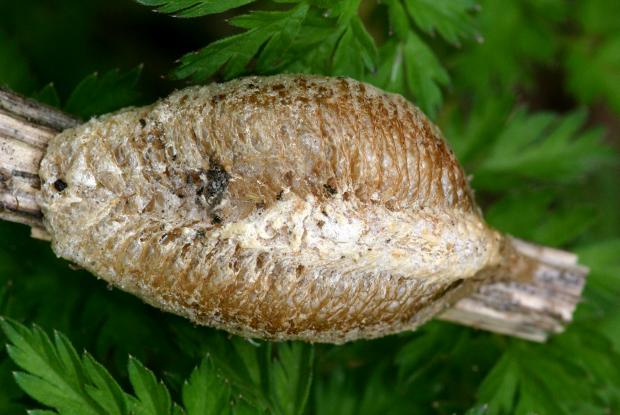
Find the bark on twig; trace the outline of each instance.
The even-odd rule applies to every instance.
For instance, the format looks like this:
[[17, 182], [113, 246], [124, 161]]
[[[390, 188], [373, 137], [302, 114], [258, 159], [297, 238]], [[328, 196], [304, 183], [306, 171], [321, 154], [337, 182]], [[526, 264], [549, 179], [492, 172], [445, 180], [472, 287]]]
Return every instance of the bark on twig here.
[[519, 252], [537, 260], [539, 265], [534, 274], [532, 280], [527, 282], [500, 282], [483, 285], [475, 294], [461, 300], [440, 316], [441, 319], [494, 332], [505, 334], [543, 343], [552, 334], [560, 333], [571, 321], [575, 309], [580, 300], [589, 269], [578, 264], [576, 255], [568, 252], [536, 245], [513, 238], [513, 244]]
[[[520, 252], [537, 260], [540, 264], [532, 280], [528, 282], [498, 282], [485, 285], [473, 295], [461, 300], [438, 318], [465, 325], [535, 341], [545, 341], [550, 334], [561, 332], [572, 319], [573, 312], [580, 299], [587, 275], [588, 269], [579, 265], [576, 256], [567, 252], [540, 246], [514, 239], [514, 245]], [[50, 107], [24, 98], [0, 87], [0, 219], [31, 225], [33, 237], [40, 239], [51, 239], [42, 223], [42, 215], [36, 201], [36, 196], [40, 186], [38, 174], [39, 165], [49, 139], [62, 130], [78, 125], [79, 120]]]
[[21, 223], [31, 226], [33, 236], [42, 239], [50, 238], [41, 223], [41, 213], [35, 198], [40, 186], [38, 174], [39, 164], [49, 139], [62, 130], [78, 124], [78, 120], [48, 106], [24, 98], [10, 91], [0, 88], [0, 219]]

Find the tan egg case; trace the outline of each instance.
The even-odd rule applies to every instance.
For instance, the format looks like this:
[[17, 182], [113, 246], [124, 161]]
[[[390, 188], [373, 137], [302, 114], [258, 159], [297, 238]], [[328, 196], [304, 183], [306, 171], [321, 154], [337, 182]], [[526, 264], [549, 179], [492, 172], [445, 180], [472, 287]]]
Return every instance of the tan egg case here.
[[463, 171], [437, 128], [413, 105], [403, 98], [350, 79], [295, 75], [280, 75], [266, 78], [250, 77], [225, 83], [180, 90], [150, 106], [127, 109], [95, 119], [55, 136], [51, 141], [40, 166], [41, 188], [39, 201], [55, 253], [157, 307], [186, 317], [194, 322], [253, 337], [339, 343], [413, 329], [492, 278], [527, 275], [528, 261], [516, 254], [509, 241], [484, 223]]

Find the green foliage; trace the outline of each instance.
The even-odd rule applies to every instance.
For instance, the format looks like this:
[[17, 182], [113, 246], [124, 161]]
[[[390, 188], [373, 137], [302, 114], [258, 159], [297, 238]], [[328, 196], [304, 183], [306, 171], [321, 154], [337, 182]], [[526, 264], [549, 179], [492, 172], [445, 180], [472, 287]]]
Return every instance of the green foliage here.
[[568, 76], [568, 88], [584, 103], [595, 103], [603, 98], [615, 111], [620, 112], [620, 40], [617, 36], [620, 29], [620, 22], [617, 17], [620, 12], [620, 5], [616, 2], [596, 0], [585, 2], [579, 5], [577, 17], [581, 29], [577, 40], [569, 43], [566, 61]]
[[[582, 261], [589, 266], [591, 271], [589, 276], [588, 287], [588, 293], [592, 300], [589, 311], [594, 314], [591, 318], [598, 320], [596, 317], [601, 313], [610, 313], [613, 319], [617, 319], [617, 312], [620, 305], [617, 300], [620, 295], [620, 254], [620, 237], [619, 239], [603, 240], [580, 248], [577, 252]], [[605, 331], [610, 337], [615, 342], [616, 346], [620, 346], [620, 332], [613, 330]], [[603, 324], [609, 323], [605, 320]]]
[[130, 357], [128, 366], [129, 378], [133, 387], [136, 397], [131, 403], [132, 412], [138, 415], [159, 414], [170, 414], [172, 410], [172, 401], [167, 387], [162, 383], [158, 381], [153, 373], [142, 365], [138, 360]]
[[252, 59], [256, 57], [258, 67], [263, 69], [273, 67], [277, 70], [279, 54], [286, 51], [294, 37], [298, 34], [303, 20], [308, 10], [308, 6], [303, 3], [288, 11], [280, 12], [257, 12], [232, 19], [231, 24], [237, 27], [246, 29], [246, 32], [213, 43], [198, 53], [187, 55], [181, 60], [181, 65], [174, 74], [181, 78], [192, 76], [197, 80], [206, 80], [221, 70], [224, 78], [229, 79], [242, 74]]
[[[284, 11], [258, 11], [236, 17], [228, 22], [233, 26], [247, 31], [215, 41], [202, 50], [184, 56], [173, 76], [180, 78], [191, 78], [195, 81], [205, 81], [217, 75], [226, 80], [246, 73], [269, 74], [283, 72], [319, 73], [330, 75], [343, 75], [366, 80], [390, 91], [402, 92], [416, 99], [421, 107], [431, 114], [435, 113], [442, 100], [440, 86], [448, 85], [449, 77], [426, 42], [416, 33], [414, 23], [424, 32], [432, 34], [436, 31], [450, 43], [459, 44], [459, 39], [473, 37], [476, 33], [470, 13], [475, 4], [469, 1], [443, 2], [408, 0], [403, 4], [398, 0], [389, 0], [386, 4], [390, 24], [397, 36], [378, 48], [374, 38], [368, 32], [357, 13], [361, 0], [330, 2], [297, 0], [295, 5]], [[376, 65], [379, 54], [384, 65]], [[178, 2], [169, 2], [170, 7]]]
[[142, 65], [124, 73], [117, 69], [111, 70], [101, 75], [93, 73], [82, 79], [74, 88], [64, 105], [53, 83], [49, 83], [39, 90], [32, 94], [32, 98], [86, 119], [92, 116], [99, 115], [127, 106], [137, 103], [140, 97], [137, 87], [142, 70]]
[[[313, 377], [314, 350], [312, 346], [301, 343], [287, 343], [273, 344], [266, 342], [251, 342], [236, 337], [231, 338], [221, 335], [206, 338], [185, 326], [181, 326], [176, 333], [182, 345], [194, 355], [200, 356], [206, 354], [212, 359], [213, 366], [226, 380], [225, 385], [214, 379], [210, 383], [219, 382], [218, 396], [228, 396], [231, 390], [239, 394], [244, 402], [257, 410], [282, 415], [302, 414], [306, 408]], [[183, 391], [185, 403], [185, 386]]]
[[27, 88], [30, 84], [29, 79], [31, 76], [31, 71], [25, 58], [22, 53], [6, 34], [0, 30], [0, 86], [10, 85], [14, 90], [21, 91]]
[[173, 13], [178, 17], [195, 17], [223, 12], [235, 8], [254, 2], [254, 0], [136, 0], [141, 4], [148, 6], [155, 7], [158, 12], [165, 13]]
[[521, 238], [536, 241], [542, 244], [553, 246], [562, 246], [575, 241], [580, 236], [597, 220], [597, 212], [594, 207], [583, 202], [579, 202], [562, 205], [557, 205], [557, 195], [545, 188], [536, 191], [518, 190], [507, 194], [488, 207], [486, 211], [486, 220], [492, 225], [512, 235], [517, 235]]
[[271, 365], [269, 384], [274, 398], [274, 412], [278, 414], [295, 415], [302, 415], [304, 411], [309, 395], [312, 378], [313, 349], [299, 343], [293, 343], [288, 345], [282, 345], [278, 347], [278, 353], [279, 359]]
[[[41, 328], [34, 326], [30, 329], [12, 320], [2, 319], [0, 325], [9, 342], [7, 349], [9, 356], [24, 372], [14, 372], [15, 381], [29, 395], [41, 404], [53, 408], [60, 415], [87, 414], [114, 415], [202, 415], [232, 413], [255, 413], [265, 410], [258, 405], [252, 408], [243, 403], [235, 404], [231, 391], [236, 385], [226, 375], [225, 366], [221, 372], [208, 353], [183, 384], [182, 391], [182, 406], [173, 402], [168, 387], [138, 360], [130, 356], [127, 370], [133, 394], [127, 393], [102, 365], [85, 351], [80, 357], [67, 337], [55, 331], [53, 342]], [[237, 343], [237, 352], [249, 381], [265, 391], [264, 399], [271, 413], [286, 415], [304, 414], [312, 377], [313, 348], [302, 344], [280, 344], [275, 351], [278, 357], [272, 358], [270, 344], [263, 347], [269, 354], [256, 353], [253, 345]], [[235, 377], [239, 377], [239, 372], [229, 372]], [[264, 362], [259, 361], [260, 356], [266, 358]], [[241, 374], [241, 383], [246, 380]]]
[[427, 45], [415, 34], [411, 32], [401, 41], [391, 41], [385, 44], [381, 51], [381, 61], [383, 62], [374, 78], [368, 79], [373, 83], [389, 91], [395, 92], [404, 91], [416, 91], [413, 95], [417, 97], [421, 107], [432, 113], [436, 111], [442, 100], [440, 86], [449, 84], [449, 76]]
[[518, 86], [525, 89], [532, 86], [534, 69], [538, 66], [545, 65], [551, 68], [558, 47], [561, 42], [559, 26], [568, 12], [569, 3], [559, 0], [530, 2], [526, 1], [480, 1], [483, 12], [479, 13], [479, 30], [483, 40], [482, 44], [455, 58], [457, 71], [455, 84], [469, 94], [481, 93], [494, 94], [498, 91], [508, 92], [512, 88]]
[[[316, 389], [316, 409], [315, 413], [329, 415], [364, 415], [388, 413], [393, 414], [404, 414], [411, 413], [406, 400], [395, 390], [394, 385], [385, 375], [385, 371], [376, 370], [363, 377], [364, 386], [357, 385], [352, 380], [356, 374], [347, 372], [339, 368], [331, 372], [328, 378], [318, 382]], [[399, 399], [394, 399], [396, 395]]]
[[194, 370], [188, 380], [185, 381], [182, 391], [182, 399], [188, 415], [215, 414], [228, 414], [230, 407], [229, 403], [231, 391], [230, 385], [226, 382], [222, 382], [222, 379], [216, 375], [213, 363], [210, 359], [205, 358]]
[[576, 336], [574, 329], [544, 346], [525, 344], [519, 341], [513, 341], [479, 387], [479, 399], [488, 405], [488, 412], [494, 414], [530, 414], [535, 412], [557, 414], [589, 413], [593, 408], [617, 405], [620, 395], [616, 389], [606, 386], [620, 381], [620, 370], [615, 363], [620, 357], [608, 341], [598, 333], [581, 328], [584, 333]]
[[506, 189], [526, 180], [565, 182], [582, 177], [602, 164], [609, 154], [609, 149], [602, 145], [600, 131], [592, 130], [581, 132], [586, 118], [585, 111], [578, 112], [560, 118], [553, 114], [540, 113], [528, 116], [525, 111], [519, 110], [514, 113], [506, 126], [492, 143], [486, 143], [490, 147], [485, 158], [475, 169], [475, 187], [482, 189]]
[[[620, 173], [617, 160], [620, 70], [618, 1], [594, 0], [573, 5], [560, 0], [452, 1], [402, 0], [363, 2], [356, 0], [286, 0], [255, 2], [248, 0], [138, 0], [161, 13], [196, 19], [172, 19], [126, 1], [114, 1], [115, 17], [107, 16], [108, 0], [63, 0], [63, 7], [52, 10], [41, 1], [0, 3], [0, 83], [84, 118], [144, 102], [191, 82], [205, 82], [251, 74], [298, 72], [350, 76], [411, 98], [437, 121], [469, 174], [488, 223], [518, 237], [575, 251], [591, 270], [582, 305], [567, 332], [539, 345], [435, 321], [412, 333], [340, 346], [314, 346], [298, 343], [252, 342], [211, 329], [201, 328], [145, 305], [128, 294], [109, 289], [86, 272], [71, 271], [51, 254], [48, 243], [29, 240], [24, 227], [0, 222], [0, 314], [61, 331], [50, 338], [38, 325], [27, 328], [9, 319], [2, 321], [8, 352], [0, 351], [0, 413], [14, 415], [39, 406], [31, 414], [380, 414], [596, 414], [620, 412], [618, 360], [620, 347]], [[195, 48], [199, 51], [184, 55], [172, 71], [175, 81], [158, 77], [170, 69], [173, 58]], [[219, 12], [232, 16], [226, 23]]]
[[38, 101], [49, 105], [55, 107], [60, 108], [61, 104], [60, 98], [53, 83], [50, 82], [41, 89], [32, 95], [32, 98]]
[[476, 3], [472, 0], [460, 0], [445, 2], [440, 2], [429, 0], [405, 0], [405, 5], [410, 16], [423, 31], [432, 34], [436, 31], [449, 42], [458, 45], [461, 38], [475, 37], [476, 33], [470, 13], [475, 7]]
[[135, 88], [143, 68], [140, 66], [132, 70], [122, 74], [119, 70], [112, 70], [101, 75], [94, 73], [86, 77], [78, 84], [69, 97], [64, 109], [69, 112], [87, 118], [91, 116], [105, 113], [121, 107], [130, 105], [136, 102], [139, 97]]
[[22, 389], [36, 400], [45, 405], [56, 409], [61, 414], [103, 414], [103, 409], [93, 396], [103, 396], [103, 391], [97, 388], [97, 383], [91, 379], [84, 363], [89, 359], [85, 354], [81, 360], [67, 338], [59, 333], [55, 333], [53, 342], [40, 328], [35, 326], [32, 330], [7, 320], [2, 320], [0, 324], [4, 332], [11, 343], [7, 348], [8, 353], [12, 360], [25, 371], [14, 373], [15, 380]]

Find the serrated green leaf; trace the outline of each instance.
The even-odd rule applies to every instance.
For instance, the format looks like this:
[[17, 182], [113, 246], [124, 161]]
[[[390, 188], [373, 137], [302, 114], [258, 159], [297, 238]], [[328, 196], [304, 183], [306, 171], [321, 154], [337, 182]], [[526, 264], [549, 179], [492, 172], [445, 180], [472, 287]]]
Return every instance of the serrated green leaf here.
[[[284, 48], [299, 30], [308, 10], [308, 5], [303, 3], [287, 11], [267, 12], [256, 12], [237, 17], [229, 22], [233, 25], [248, 30], [243, 33], [216, 41], [200, 51], [182, 57], [180, 66], [174, 71], [174, 75], [179, 78], [191, 77], [197, 81], [203, 81], [211, 77], [220, 71], [225, 79], [229, 79], [244, 73], [251, 61], [259, 52], [263, 45], [270, 44], [266, 57], [266, 61], [273, 60], [274, 56], [272, 52], [275, 48]], [[285, 61], [278, 64], [283, 65]], [[259, 65], [261, 65], [259, 56]]]
[[257, 344], [251, 341], [243, 339], [232, 339], [232, 347], [241, 364], [239, 367], [242, 368], [241, 374], [260, 389], [264, 379], [261, 370], [261, 366], [264, 362], [264, 357], [271, 354], [271, 344], [267, 343], [261, 343]]
[[403, 47], [403, 43], [393, 39], [391, 39], [379, 48], [379, 66], [377, 72], [373, 77], [369, 77], [367, 81], [387, 91], [409, 95], [410, 93], [405, 82], [405, 73], [406, 69], [404, 64]]
[[434, 117], [442, 101], [442, 95], [440, 87], [449, 83], [449, 76], [428, 46], [413, 32], [409, 32], [405, 41], [390, 40], [379, 49], [379, 60], [380, 64], [376, 75], [365, 79], [371, 83], [388, 91], [400, 93], [413, 99], [416, 104], [430, 117]]
[[310, 387], [312, 383], [313, 371], [314, 348], [306, 344], [296, 342], [294, 343], [282, 344], [278, 345], [277, 349], [278, 359], [271, 364], [270, 377], [271, 394], [276, 408], [276, 413], [284, 415], [303, 415], [310, 391]]
[[173, 403], [172, 414], [173, 415], [187, 415], [185, 411], [182, 407], [175, 403]]
[[455, 153], [467, 172], [473, 172], [477, 163], [487, 155], [490, 146], [497, 140], [498, 131], [502, 131], [506, 127], [506, 122], [514, 108], [514, 103], [511, 97], [502, 97], [498, 99], [477, 101], [469, 111], [465, 112], [462, 108], [455, 106], [450, 107], [442, 113], [443, 117], [437, 121]]
[[562, 117], [544, 113], [529, 115], [523, 110], [519, 110], [513, 116], [506, 127], [497, 138], [486, 158], [475, 170], [474, 187], [478, 188], [493, 189], [508, 188], [526, 179], [533, 179], [545, 182], [567, 182], [582, 177], [595, 168], [600, 167], [600, 163], [611, 160], [608, 149], [601, 143], [601, 132], [596, 130], [582, 131], [586, 114], [581, 111]]
[[324, 379], [318, 378], [314, 390], [314, 396], [316, 411], [317, 414], [328, 415], [356, 415], [358, 412], [359, 401], [350, 379], [346, 375], [341, 369], [337, 368], [329, 372], [330, 376]]
[[500, 415], [509, 413], [512, 410], [517, 391], [518, 383], [518, 368], [512, 357], [509, 353], [505, 353], [485, 379], [479, 388], [479, 401], [488, 407], [488, 413]]
[[64, 109], [69, 112], [84, 118], [109, 112], [130, 105], [135, 104], [139, 96], [136, 87], [138, 81], [142, 70], [142, 66], [138, 66], [130, 71], [123, 73], [118, 70], [109, 71], [101, 75], [94, 73], [86, 77], [78, 84], [69, 97]]
[[101, 406], [107, 415], [123, 415], [128, 414], [127, 402], [125, 394], [121, 388], [112, 377], [106, 369], [89, 354], [85, 353], [83, 359], [84, 370], [88, 377], [91, 381], [93, 385], [86, 385], [86, 390], [90, 397]]
[[310, 7], [307, 2], [301, 2], [290, 10], [282, 11], [258, 11], [236, 17], [230, 20], [231, 25], [245, 29], [246, 32], [216, 41], [200, 51], [183, 57], [180, 66], [174, 71], [175, 77], [182, 78], [192, 77], [195, 81], [204, 81], [216, 75], [228, 79], [250, 71], [259, 74], [270, 74], [283, 71], [290, 72], [319, 73], [348, 76], [361, 79], [368, 73], [375, 71], [377, 55], [375, 43], [358, 16], [349, 12], [357, 9], [357, 1], [339, 3], [334, 12], [334, 17], [325, 17], [319, 10]]
[[505, 233], [542, 244], [553, 246], [560, 246], [573, 241], [593, 224], [597, 217], [595, 208], [591, 206], [570, 204], [566, 205], [557, 203], [557, 193], [552, 188], [537, 192], [517, 192], [509, 193], [485, 210], [485, 218], [488, 223]]
[[494, 99], [498, 96], [497, 91], [511, 91], [517, 84], [526, 89], [532, 86], [535, 69], [543, 65], [552, 66], [561, 41], [554, 25], [562, 21], [570, 7], [566, 2], [552, 0], [538, 2], [500, 1], [480, 1], [481, 11], [477, 16], [479, 31], [481, 35], [479, 45], [469, 48], [457, 57], [454, 67], [455, 84], [468, 96], [489, 99]]
[[387, 0], [386, 4], [388, 8], [389, 29], [390, 35], [392, 32], [400, 39], [406, 39], [408, 34], [411, 29], [405, 8], [400, 0]]
[[430, 34], [438, 33], [448, 41], [453, 44], [458, 45], [461, 38], [466, 38], [473, 37], [476, 33], [476, 29], [474, 25], [471, 13], [476, 5], [475, 1], [471, 0], [456, 0], [444, 1], [422, 0], [405, 0], [404, 2], [411, 17], [422, 30]]
[[534, 379], [529, 382], [524, 382], [520, 388], [520, 398], [517, 402], [514, 412], [517, 415], [530, 415], [534, 413], [538, 413], [560, 415], [571, 415], [568, 411], [556, 402], [557, 401], [549, 396], [549, 391], [545, 388], [543, 384]]
[[49, 83], [40, 90], [33, 94], [31, 98], [35, 100], [49, 105], [60, 109], [60, 99], [53, 83]]
[[[444, 328], [430, 326], [432, 327], [426, 327], [403, 346], [395, 357], [395, 362], [399, 369], [399, 375], [405, 382], [411, 382], [420, 376], [426, 370], [437, 363], [437, 359], [453, 351], [460, 340], [464, 339], [466, 333], [459, 328], [449, 326]], [[451, 339], [449, 343], [444, 340]]]
[[333, 13], [339, 16], [339, 22], [343, 25], [350, 21], [354, 16], [356, 17], [360, 6], [361, 0], [342, 0], [333, 2], [332, 9]]
[[54, 345], [60, 359], [63, 364], [63, 374], [65, 378], [69, 382], [76, 385], [80, 385], [85, 383], [84, 374], [83, 376], [81, 361], [71, 342], [63, 335], [57, 331], [54, 331]]
[[361, 19], [357, 16], [354, 17], [349, 20], [349, 26], [358, 46], [359, 54], [367, 70], [375, 73], [376, 69], [377, 49], [373, 38], [366, 29]]
[[[374, 356], [376, 360], [366, 367], [354, 368], [346, 366], [346, 361], [334, 362], [337, 366], [321, 376], [317, 376], [314, 392], [314, 401], [315, 413], [323, 415], [364, 415], [383, 414], [402, 415], [426, 413], [429, 405], [416, 403], [416, 398], [422, 398], [421, 392], [416, 388], [408, 389], [406, 385], [399, 382], [394, 375], [394, 367], [387, 365], [391, 359], [387, 356]], [[412, 393], [414, 390], [419, 393]]]
[[131, 402], [131, 411], [137, 415], [167, 415], [171, 413], [172, 407], [171, 397], [167, 388], [163, 383], [158, 381], [152, 371], [143, 366], [139, 361], [130, 356], [128, 367], [129, 378], [137, 398]]
[[[268, 361], [267, 357], [270, 353], [271, 348], [268, 343], [261, 343], [257, 344], [237, 337], [229, 338], [223, 335], [217, 335], [204, 345], [213, 363], [215, 369], [222, 378], [231, 385], [233, 397], [238, 397], [237, 404], [233, 406], [233, 412], [242, 410], [247, 406], [261, 410], [266, 409], [271, 405], [266, 395], [266, 387], [263, 373], [264, 369], [263, 363]], [[243, 400], [249, 405], [240, 404], [239, 408], [235, 409]]]
[[620, 40], [617, 35], [620, 29], [620, 21], [617, 17], [620, 12], [620, 3], [614, 1], [600, 0], [594, 0], [577, 4], [574, 15], [580, 30], [576, 37], [567, 42], [567, 52], [565, 62], [567, 77], [567, 87], [581, 102], [588, 103], [605, 102], [618, 113], [620, 113], [620, 72]]
[[[231, 396], [230, 382], [216, 371], [209, 357], [205, 357], [183, 386], [183, 401], [187, 410], [172, 401], [167, 387], [156, 379], [154, 374], [133, 357], [129, 359], [128, 368], [129, 378], [136, 396], [126, 394], [106, 369], [87, 353], [80, 359], [68, 338], [60, 333], [55, 333], [54, 342], [39, 328], [29, 329], [11, 320], [0, 320], [0, 325], [11, 343], [7, 348], [13, 360], [31, 373], [19, 372], [14, 374], [15, 381], [26, 393], [43, 404], [55, 409], [62, 415], [202, 415], [232, 413], [258, 413], [263, 411], [246, 405]], [[257, 382], [262, 382], [264, 369], [259, 366], [256, 349], [243, 352], [247, 364], [257, 366], [250, 372], [256, 372]], [[269, 352], [270, 347], [262, 350]]]
[[602, 99], [606, 101], [616, 112], [620, 114], [620, 38], [614, 37], [604, 38], [602, 41], [598, 35], [591, 38], [585, 38], [572, 43], [566, 62], [568, 73], [568, 86], [571, 92], [577, 96], [581, 102], [590, 104]]
[[[585, 297], [590, 300], [588, 301], [595, 309], [595, 314], [600, 320], [600, 314], [611, 312], [613, 319], [616, 320], [618, 305], [618, 298], [620, 298], [620, 254], [620, 239], [607, 240], [599, 241], [579, 247], [576, 252], [579, 256], [579, 261], [590, 268]], [[617, 346], [620, 347], [620, 332], [611, 329], [609, 332], [611, 338], [615, 341]]]
[[[290, 61], [287, 53], [298, 37], [304, 20], [308, 11], [308, 7], [302, 4], [297, 13], [294, 14], [294, 18], [290, 19], [288, 24], [282, 26], [281, 30], [270, 38], [263, 47], [258, 56], [255, 70], [260, 73], [270, 73], [277, 70]], [[231, 22], [234, 25], [239, 23], [238, 19]]]
[[16, 372], [14, 375], [15, 380], [21, 389], [37, 401], [47, 406], [58, 408], [60, 412], [67, 415], [94, 414], [98, 413], [84, 405], [84, 401], [75, 394], [67, 391], [66, 388], [58, 387], [43, 379], [23, 372]]
[[599, 402], [604, 405], [608, 405], [605, 400], [619, 393], [600, 388], [607, 382], [620, 376], [620, 369], [613, 362], [618, 359], [618, 354], [612, 348], [609, 342], [594, 332], [583, 327], [578, 330], [573, 326], [569, 332], [553, 339], [550, 343], [543, 345], [513, 341], [496, 365], [487, 376], [479, 390], [479, 402], [489, 404], [489, 414], [529, 414], [533, 413], [550, 414], [564, 414], [581, 413], [582, 402]]
[[412, 33], [409, 33], [402, 50], [405, 67], [405, 80], [408, 87], [416, 99], [416, 101], [423, 110], [432, 117], [437, 111], [442, 101], [442, 94], [439, 86], [449, 84], [449, 76], [429, 47], [416, 36]]
[[43, 404], [54, 408], [63, 414], [70, 415], [76, 414], [95, 415], [103, 413], [99, 409], [82, 390], [82, 384], [78, 383], [81, 378], [79, 364], [74, 359], [76, 355], [71, 345], [66, 343], [62, 336], [58, 336], [55, 346], [44, 331], [36, 326], [31, 330], [14, 321], [3, 319], [0, 323], [2, 329], [11, 343], [7, 348], [10, 357], [16, 364], [30, 373], [19, 372], [15, 374], [16, 383], [28, 394]]
[[293, 73], [330, 74], [333, 70], [333, 60], [334, 52], [345, 29], [338, 24], [338, 19], [333, 17], [326, 17], [317, 8], [310, 8], [302, 25], [299, 36], [295, 39], [295, 43], [287, 51], [286, 61], [289, 62], [282, 68], [282, 72]]
[[489, 413], [487, 405], [481, 405], [472, 408], [466, 412], [465, 411], [465, 415], [485, 415]]
[[348, 76], [357, 79], [362, 79], [367, 70], [371, 72], [375, 70], [376, 50], [373, 40], [363, 27], [358, 18], [353, 18], [348, 26], [343, 29], [343, 32], [334, 51], [331, 75], [342, 76]]
[[227, 380], [217, 375], [215, 368], [209, 356], [206, 356], [194, 370], [183, 386], [182, 394], [183, 398], [183, 402], [187, 415], [229, 414], [231, 410], [230, 397], [230, 386]]
[[197, 17], [212, 14], [221, 13], [253, 2], [256, 0], [135, 0], [139, 3], [146, 6], [155, 7], [158, 12], [172, 14], [176, 17]]

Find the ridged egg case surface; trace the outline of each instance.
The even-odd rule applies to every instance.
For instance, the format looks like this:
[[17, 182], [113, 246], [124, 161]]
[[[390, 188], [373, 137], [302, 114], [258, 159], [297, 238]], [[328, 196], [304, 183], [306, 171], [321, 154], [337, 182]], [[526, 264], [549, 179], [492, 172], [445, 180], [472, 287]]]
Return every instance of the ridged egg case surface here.
[[40, 202], [56, 253], [122, 289], [134, 293], [147, 302], [197, 322], [244, 335], [273, 339], [297, 339], [336, 343], [361, 338], [369, 338], [413, 328], [474, 288], [485, 272], [500, 263], [501, 236], [483, 223], [460, 165], [438, 131], [419, 110], [403, 98], [350, 79], [292, 75], [255, 77], [181, 90], [150, 106], [133, 108], [97, 118], [52, 138], [40, 169], [42, 188]]

